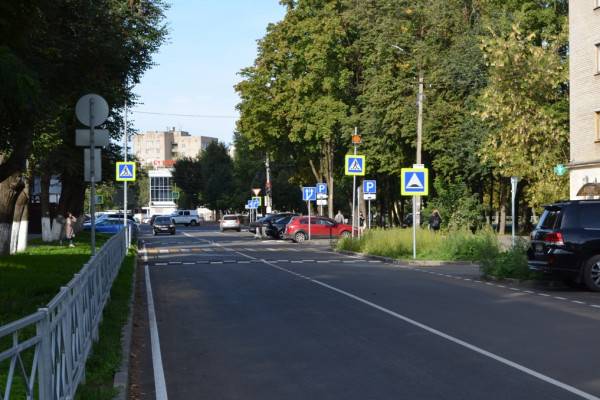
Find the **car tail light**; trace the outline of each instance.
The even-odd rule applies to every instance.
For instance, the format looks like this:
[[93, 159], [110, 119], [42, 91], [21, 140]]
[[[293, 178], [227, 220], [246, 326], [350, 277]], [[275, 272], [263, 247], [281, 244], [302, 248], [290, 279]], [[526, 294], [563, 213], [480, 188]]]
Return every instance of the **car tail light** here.
[[563, 235], [559, 232], [552, 232], [547, 234], [546, 234], [544, 238], [544, 242], [548, 244], [552, 244], [558, 246], [564, 246], [564, 244]]

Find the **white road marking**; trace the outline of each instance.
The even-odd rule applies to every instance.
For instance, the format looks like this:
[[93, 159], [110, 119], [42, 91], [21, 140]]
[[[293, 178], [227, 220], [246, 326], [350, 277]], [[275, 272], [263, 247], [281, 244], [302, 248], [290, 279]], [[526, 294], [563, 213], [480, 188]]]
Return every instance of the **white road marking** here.
[[490, 358], [498, 362], [564, 390], [588, 400], [600, 400], [600, 398], [579, 389], [517, 363], [450, 335], [408, 317], [376, 304], [358, 296], [313, 278], [307, 277], [273, 264], [265, 260], [261, 260], [263, 263], [281, 271], [300, 277], [325, 288], [359, 302], [426, 331], [486, 357]]
[[167, 249], [159, 249], [159, 253], [169, 253], [169, 250]]
[[151, 350], [154, 374], [155, 390], [155, 395], [157, 400], [166, 400], [168, 399], [160, 346], [160, 343], [155, 311], [151, 284], [148, 266], [146, 263], [145, 268], [145, 277], [147, 297], [150, 334], [151, 338]]
[[156, 266], [164, 266], [168, 265], [168, 263], [155, 263]]
[[600, 309], [600, 305], [598, 305], [592, 304], [591, 307], [598, 308]]
[[195, 265], [195, 262], [183, 262], [183, 265]]
[[178, 265], [183, 263], [180, 261], [170, 261], [169, 264], [174, 265]]

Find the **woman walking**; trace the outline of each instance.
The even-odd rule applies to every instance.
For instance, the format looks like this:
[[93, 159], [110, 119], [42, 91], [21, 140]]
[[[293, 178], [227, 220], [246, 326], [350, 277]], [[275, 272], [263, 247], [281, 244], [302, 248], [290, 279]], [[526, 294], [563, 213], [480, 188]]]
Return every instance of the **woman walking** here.
[[74, 235], [75, 237], [74, 230], [74, 225], [76, 222], [76, 218], [71, 214], [73, 213], [68, 212], [65, 221], [65, 235], [67, 239], [69, 242], [69, 247], [75, 247], [73, 241]]

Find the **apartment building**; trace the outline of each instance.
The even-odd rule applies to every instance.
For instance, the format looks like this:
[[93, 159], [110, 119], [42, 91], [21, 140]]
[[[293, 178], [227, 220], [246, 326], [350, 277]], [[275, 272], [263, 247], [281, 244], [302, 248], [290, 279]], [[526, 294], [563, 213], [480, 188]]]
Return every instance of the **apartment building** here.
[[153, 165], [157, 167], [171, 167], [177, 158], [190, 157], [195, 157], [212, 142], [217, 142], [217, 138], [205, 136], [192, 136], [187, 132], [174, 128], [164, 131], [150, 131], [133, 137], [133, 149], [134, 153], [142, 165]]
[[582, 186], [588, 183], [600, 183], [600, 0], [569, 0], [570, 80], [570, 199], [580, 199], [585, 198], [577, 195]]

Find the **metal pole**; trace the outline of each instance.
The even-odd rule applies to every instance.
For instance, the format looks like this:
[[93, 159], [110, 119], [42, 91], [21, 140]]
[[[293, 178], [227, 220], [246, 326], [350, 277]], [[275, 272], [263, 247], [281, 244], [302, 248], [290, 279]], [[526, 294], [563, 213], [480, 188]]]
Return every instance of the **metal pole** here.
[[272, 190], [270, 176], [270, 161], [268, 153], [267, 152], [266, 159], [266, 192], [267, 192], [265, 197], [266, 209], [266, 213], [271, 213], [272, 211], [272, 200], [271, 202], [272, 194]]
[[417, 218], [417, 214], [414, 209], [416, 206], [416, 196], [413, 196], [413, 259], [417, 259], [416, 252], [416, 232]]
[[[124, 180], [123, 184], [124, 196], [123, 206], [124, 212], [123, 223], [125, 231], [125, 239], [126, 245], [128, 242], [128, 236], [127, 211], [127, 201], [128, 203], [127, 192], [128, 182]], [[124, 161], [127, 162], [128, 160], [128, 140], [127, 135], [128, 137], [127, 129], [128, 131], [127, 122], [127, 101], [125, 101], [124, 116]]]
[[360, 238], [362, 235], [362, 227], [360, 219], [360, 205], [361, 201], [360, 196], [360, 187], [356, 187], [356, 194], [357, 202], [356, 209], [358, 237]]
[[[352, 193], [353, 191], [352, 212], [352, 237], [356, 236], [355, 235], [355, 217], [356, 197], [356, 175], [354, 175], [353, 178], [353, 188]], [[354, 144], [354, 155], [358, 154], [357, 153], [357, 146], [358, 145]], [[355, 127], [355, 135], [357, 135], [357, 127]]]
[[307, 201], [308, 215], [308, 239], [311, 240], [311, 218], [310, 201], [311, 200]]
[[515, 217], [516, 211], [516, 193], [518, 182], [518, 177], [511, 177], [511, 199], [512, 197], [511, 205], [512, 211], [511, 209], [512, 215], [512, 246], [515, 247], [516, 245], [516, 228], [517, 222]]
[[91, 181], [90, 198], [91, 227], [91, 254], [93, 257], [96, 253], [95, 228], [95, 204], [96, 200], [95, 198], [96, 194], [95, 187], [95, 145], [94, 122], [94, 103], [93, 96], [90, 96], [89, 104], [90, 110], [90, 124], [89, 122], [90, 130], [90, 177]]
[[[418, 107], [417, 131], [416, 150], [416, 164], [422, 165], [422, 148], [423, 114], [424, 92], [424, 72], [421, 68], [419, 71], [419, 82], [418, 97], [417, 101]], [[420, 224], [421, 202], [421, 197], [417, 195], [415, 206], [413, 213], [418, 219]]]
[[368, 203], [368, 229], [372, 228], [371, 227], [371, 201], [369, 198]]

